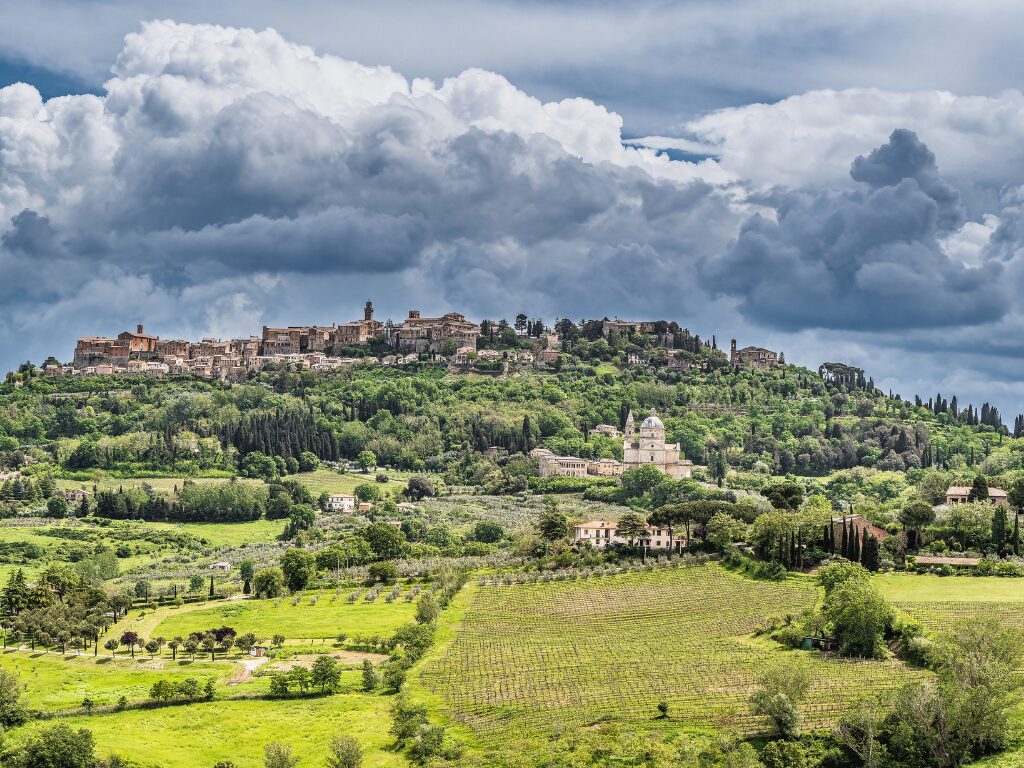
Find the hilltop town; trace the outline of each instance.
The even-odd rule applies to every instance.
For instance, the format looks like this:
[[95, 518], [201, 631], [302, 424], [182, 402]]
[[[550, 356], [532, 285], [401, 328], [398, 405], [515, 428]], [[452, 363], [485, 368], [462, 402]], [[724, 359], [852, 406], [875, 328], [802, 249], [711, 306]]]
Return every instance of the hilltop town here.
[[[568, 320], [556, 321], [554, 329], [520, 314], [512, 325], [507, 320], [472, 322], [459, 312], [449, 312], [439, 317], [424, 317], [414, 309], [400, 322], [375, 320], [372, 300], [366, 302], [362, 319], [326, 326], [263, 327], [260, 335], [229, 339], [204, 338], [198, 341], [167, 339], [147, 333], [142, 323], [113, 337], [93, 336], [78, 338], [71, 362], [63, 363], [54, 358], [26, 374], [80, 377], [118, 375], [162, 376], [180, 374], [225, 381], [240, 381], [253, 372], [281, 366], [294, 370], [328, 371], [357, 364], [406, 365], [426, 360], [443, 362], [453, 369], [495, 373], [527, 368], [552, 369], [571, 356], [574, 343], [580, 337], [623, 346], [625, 365], [688, 370], [694, 366], [733, 365], [766, 369], [785, 362], [781, 353], [754, 346], [738, 349], [734, 338], [729, 356], [698, 354], [718, 351], [715, 340], [703, 342], [671, 321], [586, 320], [578, 326]], [[17, 385], [19, 377], [8, 375]]]

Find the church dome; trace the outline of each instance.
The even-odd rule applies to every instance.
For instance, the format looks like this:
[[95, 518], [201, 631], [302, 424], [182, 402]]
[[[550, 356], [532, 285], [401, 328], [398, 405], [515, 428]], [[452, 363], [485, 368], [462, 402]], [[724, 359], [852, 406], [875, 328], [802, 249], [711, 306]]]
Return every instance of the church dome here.
[[641, 425], [641, 429], [664, 429], [664, 424], [655, 414], [654, 409], [652, 409], [650, 415], [644, 419]]

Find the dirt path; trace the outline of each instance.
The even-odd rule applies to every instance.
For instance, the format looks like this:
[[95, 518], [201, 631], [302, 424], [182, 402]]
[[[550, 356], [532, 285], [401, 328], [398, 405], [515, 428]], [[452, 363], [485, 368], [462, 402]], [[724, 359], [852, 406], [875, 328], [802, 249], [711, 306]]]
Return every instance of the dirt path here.
[[237, 662], [243, 668], [232, 677], [228, 683], [229, 686], [234, 686], [249, 680], [253, 677], [253, 672], [271, 659], [265, 656], [263, 657], [256, 657], [248, 659], [243, 659]]

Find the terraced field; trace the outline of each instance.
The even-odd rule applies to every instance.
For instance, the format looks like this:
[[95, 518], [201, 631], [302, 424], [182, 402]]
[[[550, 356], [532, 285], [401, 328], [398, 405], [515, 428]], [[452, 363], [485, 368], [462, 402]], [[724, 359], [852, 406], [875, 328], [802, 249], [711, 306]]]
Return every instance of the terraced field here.
[[[574, 581], [498, 587], [478, 586], [459, 631], [443, 657], [422, 671], [423, 683], [444, 700], [452, 716], [478, 733], [484, 745], [510, 738], [527, 739], [557, 732], [560, 728], [616, 721], [639, 729], [655, 727], [729, 728], [750, 734], [762, 724], [748, 713], [747, 701], [756, 671], [768, 662], [793, 652], [751, 634], [770, 617], [798, 612], [818, 600], [818, 590], [807, 579], [777, 583], [750, 581], [711, 564]], [[857, 691], [878, 691], [896, 687], [919, 674], [896, 662], [849, 661], [813, 655], [817, 676], [805, 713], [807, 725], [828, 725], [855, 700]], [[669, 703], [670, 719], [656, 720], [658, 702]]]

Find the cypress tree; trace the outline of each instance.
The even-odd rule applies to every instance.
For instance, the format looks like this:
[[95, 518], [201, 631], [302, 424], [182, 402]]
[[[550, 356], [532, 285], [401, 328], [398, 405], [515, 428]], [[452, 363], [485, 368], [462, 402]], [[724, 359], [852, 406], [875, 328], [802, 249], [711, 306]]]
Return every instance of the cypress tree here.
[[1012, 538], [1012, 549], [1014, 556], [1020, 556], [1020, 542], [1019, 519], [1019, 513], [1015, 509], [1014, 518], [1014, 524]]
[[991, 540], [992, 546], [997, 555], [1001, 557], [1005, 555], [1006, 549], [1008, 524], [1006, 507], [1002, 504], [997, 504], [993, 513], [991, 532]]
[[880, 565], [880, 551], [878, 539], [872, 535], [866, 535], [864, 540], [863, 561], [864, 566], [870, 571], [874, 572], [878, 570]]

